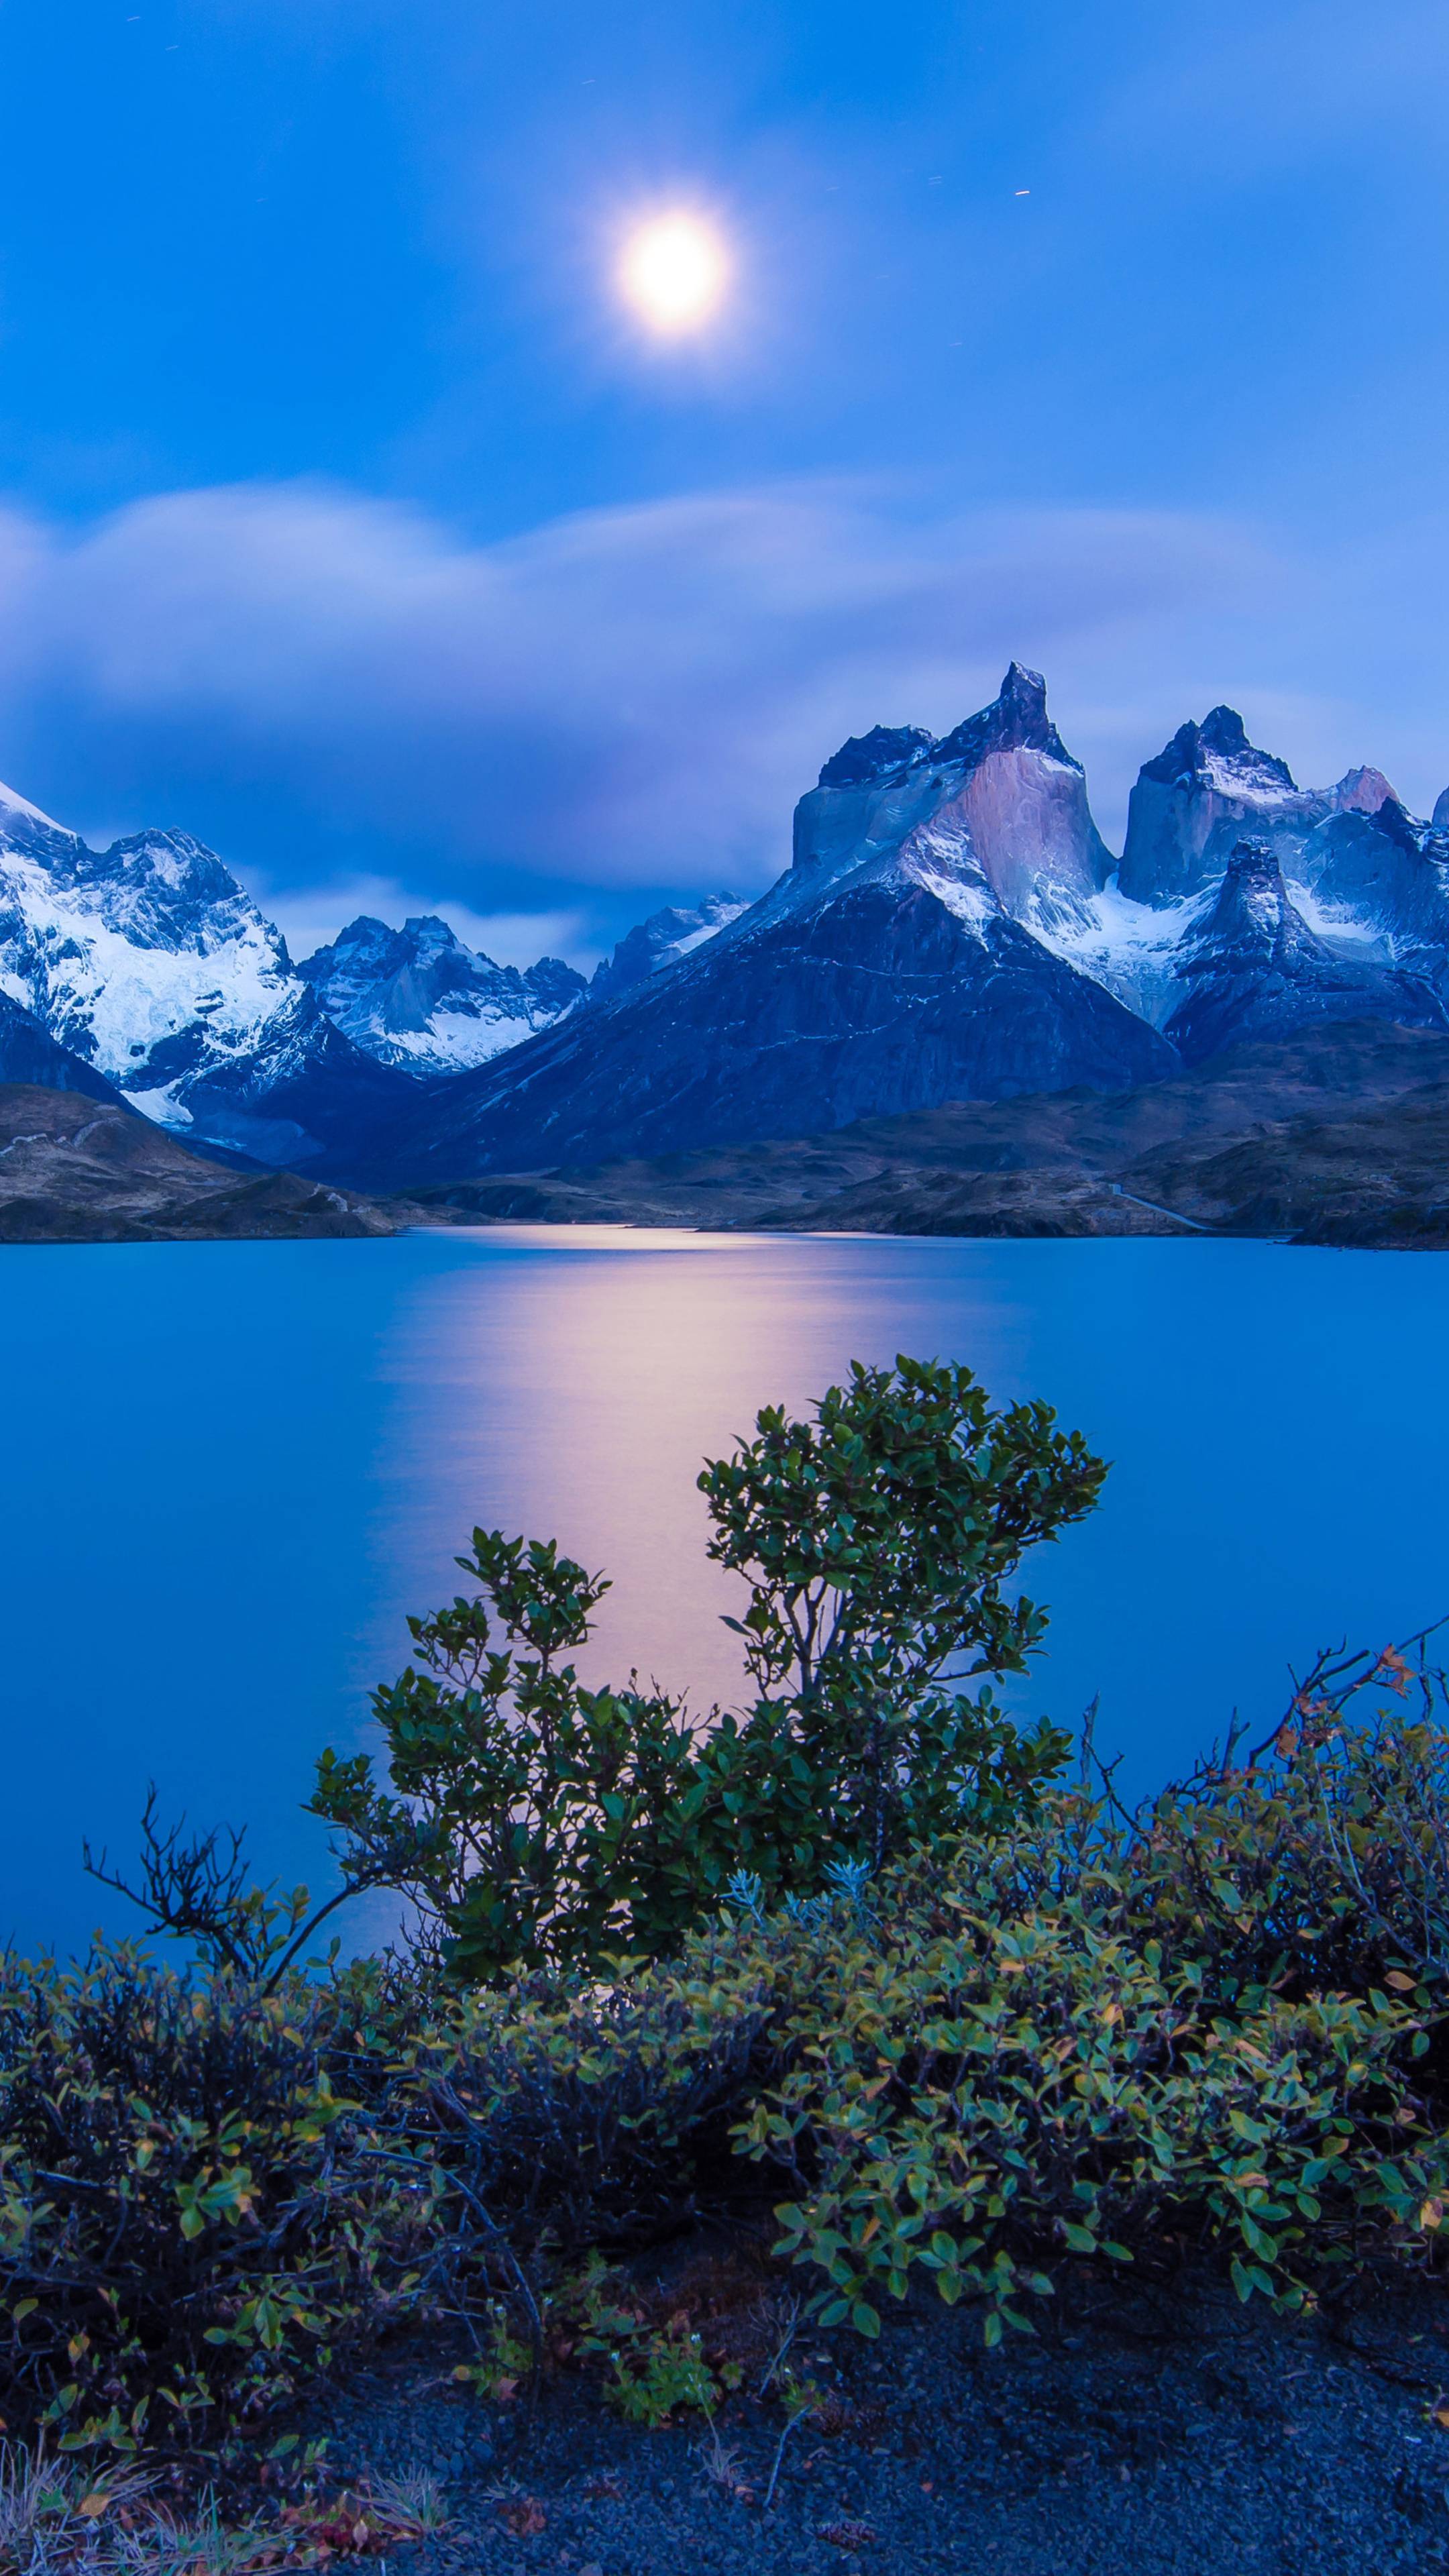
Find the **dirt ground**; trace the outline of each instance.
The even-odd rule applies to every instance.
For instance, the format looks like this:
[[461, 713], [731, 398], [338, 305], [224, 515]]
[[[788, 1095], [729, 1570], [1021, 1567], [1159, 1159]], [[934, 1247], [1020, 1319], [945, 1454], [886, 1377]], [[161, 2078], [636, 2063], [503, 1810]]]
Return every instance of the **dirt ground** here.
[[536, 2405], [482, 2401], [450, 2376], [461, 2346], [416, 2343], [312, 2404], [303, 2430], [327, 2433], [331, 2477], [355, 2484], [425, 2474], [435, 2482], [446, 2523], [391, 2558], [397, 2576], [526, 2576], [545, 2568], [582, 2576], [753, 2576], [958, 2571], [967, 2576], [1344, 2576], [1449, 2569], [1449, 2297], [1422, 2283], [1307, 2323], [1277, 2321], [1211, 2281], [1191, 2289], [1071, 2283], [1039, 2335], [984, 2350], [979, 2318], [930, 2300], [888, 2319], [879, 2343], [802, 2332], [794, 2348], [825, 2400], [785, 2438], [772, 2501], [764, 2505], [785, 2419], [775, 2399], [740, 2389], [709, 2428], [698, 2415], [653, 2432], [622, 2425], [574, 2369], [547, 2378]]

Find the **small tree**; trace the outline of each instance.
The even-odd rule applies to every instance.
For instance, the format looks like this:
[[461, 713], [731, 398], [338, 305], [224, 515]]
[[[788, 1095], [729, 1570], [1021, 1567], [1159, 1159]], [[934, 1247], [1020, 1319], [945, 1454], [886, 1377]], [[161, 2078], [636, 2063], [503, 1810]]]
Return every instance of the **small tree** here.
[[407, 1856], [395, 1873], [454, 1977], [483, 1980], [535, 1963], [598, 1962], [621, 1948], [664, 1954], [744, 1868], [772, 1895], [816, 1893], [830, 1864], [852, 1859], [875, 1869], [896, 1852], [1026, 1799], [1064, 1760], [1068, 1739], [1045, 1724], [1025, 1737], [999, 1712], [988, 1684], [971, 1697], [960, 1682], [1023, 1671], [1047, 1624], [1040, 1608], [1002, 1593], [1025, 1552], [1093, 1508], [1106, 1470], [1041, 1402], [994, 1411], [970, 1370], [900, 1359], [892, 1371], [853, 1367], [849, 1386], [828, 1391], [810, 1424], [765, 1409], [753, 1440], [700, 1476], [715, 1531], [709, 1553], [750, 1581], [750, 1608], [734, 1620], [758, 1695], [751, 1709], [695, 1727], [682, 1704], [655, 1693], [584, 1689], [568, 1656], [585, 1643], [607, 1584], [547, 1545], [475, 1529], [472, 1554], [457, 1560], [480, 1590], [411, 1627], [418, 1661], [373, 1700], [386, 1741], [391, 1793], [378, 1786], [370, 1756], [321, 1758], [311, 1810], [342, 1830], [344, 1869], [378, 1871], [388, 1853]]
[[395, 1880], [418, 1908], [423, 1946], [440, 1950], [452, 1974], [482, 1980], [514, 1968], [595, 1959], [635, 1938], [659, 1818], [676, 1813], [695, 1780], [693, 1733], [681, 1706], [656, 1693], [585, 1689], [565, 1656], [585, 1644], [607, 1583], [545, 1543], [474, 1529], [472, 1553], [455, 1560], [480, 1588], [426, 1619], [408, 1619], [418, 1661], [372, 1699], [386, 1742], [391, 1796], [377, 1785], [370, 1755], [341, 1760], [328, 1750], [318, 1764], [311, 1810], [344, 1830], [343, 1863], [412, 1846]]
[[757, 1437], [699, 1477], [716, 1531], [708, 1553], [751, 1581], [752, 1605], [735, 1627], [760, 1694], [752, 1725], [756, 1737], [789, 1736], [810, 1772], [812, 1843], [845, 1848], [877, 1869], [890, 1853], [959, 1824], [983, 1799], [1020, 1794], [1065, 1752], [1065, 1739], [1048, 1730], [1024, 1741], [996, 1713], [988, 1687], [973, 1699], [949, 1685], [980, 1675], [1022, 1674], [1047, 1625], [1046, 1613], [1025, 1597], [1008, 1602], [1002, 1591], [1027, 1550], [1094, 1508], [1107, 1470], [1078, 1435], [1056, 1433], [1053, 1409], [1038, 1401], [995, 1412], [970, 1370], [898, 1358], [893, 1371], [853, 1365], [849, 1387], [829, 1389], [812, 1426], [768, 1408], [757, 1417]]

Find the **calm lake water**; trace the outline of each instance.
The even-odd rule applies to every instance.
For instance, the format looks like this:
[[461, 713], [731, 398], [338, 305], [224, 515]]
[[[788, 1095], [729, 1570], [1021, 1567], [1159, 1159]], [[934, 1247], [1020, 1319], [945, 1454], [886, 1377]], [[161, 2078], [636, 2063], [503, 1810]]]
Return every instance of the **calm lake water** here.
[[72, 1946], [128, 1911], [81, 1875], [83, 1833], [129, 1858], [150, 1778], [169, 1813], [248, 1824], [261, 1869], [325, 1882], [322, 1830], [297, 1812], [317, 1750], [367, 1741], [366, 1689], [406, 1661], [403, 1614], [452, 1595], [452, 1556], [476, 1521], [548, 1535], [614, 1576], [588, 1672], [623, 1677], [632, 1665], [705, 1705], [734, 1693], [729, 1580], [706, 1563], [697, 1469], [772, 1399], [800, 1406], [857, 1357], [888, 1361], [898, 1350], [968, 1361], [997, 1396], [1043, 1395], [1115, 1462], [1101, 1511], [1033, 1563], [1028, 1587], [1053, 1607], [1052, 1641], [1026, 1702], [1068, 1724], [1101, 1691], [1100, 1736], [1142, 1784], [1189, 1758], [1239, 1704], [1266, 1725], [1285, 1701], [1288, 1663], [1343, 1635], [1379, 1643], [1449, 1611], [1445, 1494], [1449, 1257], [1333, 1253], [1219, 1241], [1005, 1243], [725, 1237], [519, 1228], [352, 1243], [10, 1248], [0, 1251], [5, 1469], [0, 1506], [0, 1710], [9, 1793], [0, 1816], [0, 1935]]

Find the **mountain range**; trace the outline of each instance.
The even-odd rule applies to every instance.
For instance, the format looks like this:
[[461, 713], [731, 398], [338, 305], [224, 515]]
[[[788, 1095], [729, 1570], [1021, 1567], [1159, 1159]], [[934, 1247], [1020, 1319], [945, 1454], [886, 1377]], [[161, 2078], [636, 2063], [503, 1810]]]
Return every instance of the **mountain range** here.
[[410, 917], [399, 930], [364, 915], [301, 964], [221, 860], [183, 831], [145, 831], [97, 851], [19, 797], [0, 790], [0, 1078], [117, 1098], [191, 1143], [369, 1188], [437, 1188], [456, 1179], [838, 1130], [858, 1120], [1077, 1089], [1114, 1094], [1169, 1080], [1234, 1048], [1345, 1020], [1449, 1031], [1449, 789], [1428, 823], [1411, 818], [1380, 771], [1359, 767], [1328, 789], [1303, 789], [1226, 706], [1182, 727], [1137, 778], [1119, 860], [1092, 821], [1085, 774], [1050, 720], [1042, 678], [1013, 662], [993, 703], [946, 734], [880, 726], [840, 748], [796, 807], [792, 866], [757, 902], [726, 894], [650, 916], [586, 979], [556, 958], [519, 971], [472, 951], [436, 916]]

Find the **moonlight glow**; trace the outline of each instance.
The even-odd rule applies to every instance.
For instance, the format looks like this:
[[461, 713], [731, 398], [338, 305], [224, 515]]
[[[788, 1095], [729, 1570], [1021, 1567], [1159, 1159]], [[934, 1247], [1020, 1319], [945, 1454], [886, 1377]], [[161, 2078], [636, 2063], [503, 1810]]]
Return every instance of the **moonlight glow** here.
[[626, 241], [617, 276], [625, 298], [651, 329], [667, 336], [699, 328], [717, 307], [728, 281], [729, 261], [718, 231], [696, 215], [677, 213], [659, 216], [641, 225]]

